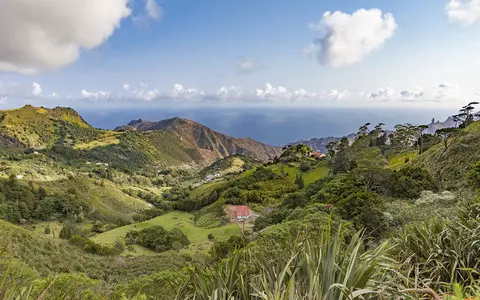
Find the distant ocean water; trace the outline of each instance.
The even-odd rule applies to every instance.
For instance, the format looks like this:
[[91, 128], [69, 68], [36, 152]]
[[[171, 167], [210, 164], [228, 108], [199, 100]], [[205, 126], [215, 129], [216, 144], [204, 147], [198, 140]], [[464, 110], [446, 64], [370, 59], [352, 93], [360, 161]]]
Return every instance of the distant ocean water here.
[[455, 110], [441, 109], [429, 109], [423, 108], [419, 109], [353, 108], [206, 108], [191, 108], [147, 108], [96, 109], [96, 110], [81, 108], [77, 109], [88, 123], [96, 127], [106, 129], [112, 129], [118, 126], [126, 124], [132, 120], [141, 118], [153, 121], [165, 119], [178, 116], [194, 120], [222, 133], [235, 137], [247, 137], [274, 145], [282, 145], [304, 139], [332, 136], [343, 136], [355, 132], [362, 125], [368, 122], [375, 124], [381, 122], [385, 123], [387, 129], [391, 129], [396, 123], [429, 124], [433, 118], [443, 121], [450, 115], [454, 114]]

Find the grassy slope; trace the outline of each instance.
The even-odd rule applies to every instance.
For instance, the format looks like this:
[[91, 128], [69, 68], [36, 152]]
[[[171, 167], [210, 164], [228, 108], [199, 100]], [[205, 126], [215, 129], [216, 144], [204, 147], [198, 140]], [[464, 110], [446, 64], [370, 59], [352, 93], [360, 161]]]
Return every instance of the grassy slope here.
[[418, 151], [416, 150], [412, 150], [407, 152], [395, 154], [390, 157], [389, 158], [388, 168], [394, 170], [398, 170], [402, 168], [405, 164], [405, 159], [408, 158], [410, 162], [411, 161], [416, 157], [418, 156]]
[[150, 275], [165, 270], [175, 270], [184, 266], [187, 262], [184, 256], [178, 253], [171, 251], [146, 257], [130, 258], [125, 258], [93, 255], [85, 253], [78, 248], [61, 239], [47, 237], [43, 234], [37, 234], [33, 232], [11, 224], [0, 219], [0, 257], [13, 257], [22, 261], [32, 268], [36, 270], [43, 276], [59, 273], [84, 273], [92, 278], [106, 281], [110, 284], [121, 282], [126, 282], [136, 279], [140, 276]]
[[192, 190], [190, 194], [191, 198], [197, 198], [209, 194], [215, 190], [225, 185], [227, 183], [223, 180], [219, 180], [221, 181], [217, 181], [204, 184]]
[[92, 269], [100, 269], [105, 268], [109, 264], [108, 260], [94, 255], [85, 254], [78, 248], [62, 240], [45, 237], [34, 233], [4, 221], [0, 220], [0, 254], [10, 255], [23, 261], [36, 270], [45, 275], [51, 272], [88, 272]]
[[141, 210], [148, 209], [151, 205], [137, 198], [131, 197], [122, 192], [118, 187], [107, 181], [104, 181], [103, 185], [96, 181], [86, 178], [77, 178], [73, 179], [67, 179], [58, 181], [44, 182], [39, 184], [51, 193], [58, 193], [70, 190], [75, 192], [79, 199], [92, 207], [92, 211], [86, 212], [88, 217], [89, 213], [95, 212], [99, 217], [107, 222], [111, 222], [116, 218], [124, 218], [136, 213]]
[[443, 145], [439, 144], [431, 148], [411, 161], [413, 165], [422, 167], [430, 171], [433, 176], [435, 176], [441, 186], [446, 189], [456, 189], [466, 185], [468, 173], [473, 165], [480, 160], [480, 120], [471, 124], [467, 129], [463, 130], [464, 134], [455, 143], [451, 145], [447, 151], [443, 153], [444, 149]]
[[280, 175], [281, 173], [281, 165], [283, 165], [283, 171], [287, 179], [291, 182], [295, 182], [297, 175], [302, 174], [304, 181], [305, 185], [309, 185], [317, 180], [328, 176], [329, 168], [321, 164], [316, 167], [315, 168], [304, 173], [301, 172], [299, 168], [295, 166], [291, 166], [281, 163], [280, 164], [273, 166], [272, 169], [274, 172]]
[[83, 142], [92, 140], [98, 137], [98, 131], [85, 122], [74, 110], [67, 108], [58, 108], [52, 109], [38, 108], [28, 105], [21, 108], [7, 111], [0, 111], [0, 132], [4, 135], [11, 137], [22, 143], [28, 147], [39, 148], [46, 148], [50, 147], [56, 143], [62, 143], [73, 144], [79, 141]]
[[[174, 228], [179, 228], [187, 236], [191, 243], [188, 249], [189, 252], [202, 252], [209, 249], [212, 242], [208, 240], [208, 236], [211, 232], [217, 240], [224, 240], [229, 238], [230, 236], [239, 234], [239, 230], [238, 225], [234, 224], [208, 229], [194, 226], [193, 215], [181, 212], [172, 212], [148, 221], [121, 227], [114, 229], [98, 235], [92, 238], [95, 242], [106, 244], [112, 244], [117, 238], [124, 239], [126, 233], [132, 230], [138, 230], [148, 228], [157, 225], [162, 225], [165, 229], [170, 230]], [[146, 250], [139, 247], [136, 249], [140, 251], [136, 254], [146, 254]]]

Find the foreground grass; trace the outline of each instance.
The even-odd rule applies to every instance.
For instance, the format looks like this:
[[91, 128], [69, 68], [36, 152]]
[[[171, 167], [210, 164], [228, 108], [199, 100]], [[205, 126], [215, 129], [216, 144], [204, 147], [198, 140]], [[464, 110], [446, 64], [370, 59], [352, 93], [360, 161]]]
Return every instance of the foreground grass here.
[[[107, 245], [114, 243], [117, 239], [124, 240], [126, 233], [132, 230], [139, 230], [151, 227], [156, 225], [160, 225], [169, 230], [176, 228], [180, 229], [188, 238], [191, 243], [187, 250], [189, 252], [200, 253], [208, 250], [212, 243], [208, 238], [208, 234], [212, 234], [218, 240], [225, 240], [234, 235], [238, 235], [240, 232], [237, 224], [231, 224], [219, 227], [211, 228], [203, 228], [195, 226], [194, 220], [194, 216], [191, 214], [180, 212], [172, 212], [148, 221], [121, 227], [114, 229], [98, 235], [91, 239], [96, 242]], [[128, 253], [126, 254], [138, 255], [151, 254], [152, 252], [144, 248], [136, 247], [137, 253]]]

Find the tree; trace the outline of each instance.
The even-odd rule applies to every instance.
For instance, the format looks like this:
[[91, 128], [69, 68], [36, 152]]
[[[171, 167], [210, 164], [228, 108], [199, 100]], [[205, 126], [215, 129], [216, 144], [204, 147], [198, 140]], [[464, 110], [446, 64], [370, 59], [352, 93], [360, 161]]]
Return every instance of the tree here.
[[367, 135], [368, 129], [368, 128], [371, 124], [372, 123], [367, 123], [363, 125], [362, 125], [357, 132], [356, 136], [356, 140], [357, 140]]
[[419, 128], [416, 126], [409, 123], [405, 123], [407, 124], [398, 124], [393, 128], [395, 128], [395, 132], [393, 133], [391, 137], [393, 147], [394, 145], [398, 146], [405, 149], [409, 148], [413, 142], [417, 140], [416, 137], [417, 137], [419, 132]]
[[422, 151], [423, 139], [424, 134], [423, 134], [425, 130], [429, 128], [428, 125], [419, 125], [418, 127], [417, 125], [418, 140], [417, 138], [418, 143], [419, 155]]
[[460, 134], [460, 131], [456, 128], [443, 128], [436, 131], [436, 135], [442, 139], [444, 147], [442, 154], [446, 152], [451, 145], [457, 140]]
[[328, 155], [332, 158], [336, 155], [335, 154], [339, 147], [339, 141], [333, 141], [335, 142], [330, 142], [326, 147]]
[[305, 186], [303, 176], [301, 175], [297, 175], [295, 182], [296, 186], [300, 189], [301, 189]]

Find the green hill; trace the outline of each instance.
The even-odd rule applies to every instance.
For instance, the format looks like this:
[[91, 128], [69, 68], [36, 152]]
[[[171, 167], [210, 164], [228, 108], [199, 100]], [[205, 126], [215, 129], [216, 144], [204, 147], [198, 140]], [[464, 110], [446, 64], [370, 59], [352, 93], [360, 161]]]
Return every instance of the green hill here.
[[0, 135], [4, 137], [3, 140], [4, 146], [15, 145], [40, 149], [48, 148], [56, 144], [74, 145], [77, 143], [82, 143], [94, 140], [100, 137], [100, 132], [87, 124], [77, 112], [69, 108], [63, 108], [57, 107], [53, 109], [39, 108], [28, 105], [21, 108], [7, 111], [0, 111]]
[[446, 189], [455, 189], [463, 187], [467, 184], [468, 173], [472, 169], [473, 165], [480, 160], [480, 121], [476, 121], [466, 128], [460, 131], [457, 137], [451, 139], [450, 144], [446, 150], [442, 143], [434, 146], [424, 153], [412, 159], [412, 165], [422, 167], [428, 170], [438, 181], [441, 186]]
[[243, 154], [265, 161], [279, 154], [279, 149], [250, 139], [236, 139], [214, 131], [209, 128], [190, 120], [175, 118], [158, 122], [142, 122], [122, 127], [117, 131], [102, 130], [93, 128], [73, 109], [56, 107], [52, 109], [28, 105], [18, 109], [0, 111], [0, 152], [6, 154], [39, 151], [61, 163], [76, 169], [89, 163], [96, 163], [107, 164], [122, 171], [132, 173], [147, 172], [151, 174], [163, 169], [174, 167], [193, 167], [197, 168], [206, 166], [221, 158], [236, 154]]

